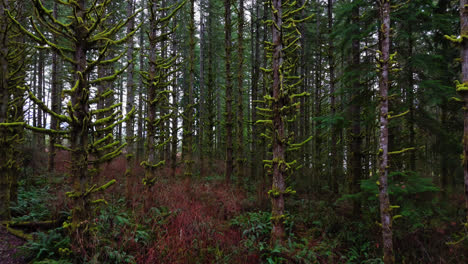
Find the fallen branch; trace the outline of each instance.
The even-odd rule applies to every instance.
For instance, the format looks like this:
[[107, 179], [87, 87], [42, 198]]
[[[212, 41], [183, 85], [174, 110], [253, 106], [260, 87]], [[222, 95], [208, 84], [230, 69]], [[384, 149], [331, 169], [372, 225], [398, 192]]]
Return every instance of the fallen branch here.
[[23, 232], [23, 231], [15, 229], [12, 228], [7, 225], [5, 226], [4, 226], [8, 232], [15, 236], [23, 239], [29, 241], [33, 240], [33, 236], [29, 234]]
[[46, 221], [39, 221], [35, 222], [31, 221], [1, 221], [1, 225], [2, 224], [6, 226], [24, 227], [31, 228], [39, 227], [44, 228], [49, 228], [56, 227], [60, 226], [60, 222], [56, 220], [48, 220]]

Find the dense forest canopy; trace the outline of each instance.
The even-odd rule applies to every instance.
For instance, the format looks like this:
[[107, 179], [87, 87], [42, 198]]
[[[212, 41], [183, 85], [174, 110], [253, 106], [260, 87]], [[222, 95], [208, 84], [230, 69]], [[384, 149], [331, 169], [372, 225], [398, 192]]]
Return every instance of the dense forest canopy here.
[[1, 263], [181, 263], [467, 263], [468, 246], [468, 0], [378, 0], [248, 0], [34, 0], [24, 1], [0, 0], [0, 237]]

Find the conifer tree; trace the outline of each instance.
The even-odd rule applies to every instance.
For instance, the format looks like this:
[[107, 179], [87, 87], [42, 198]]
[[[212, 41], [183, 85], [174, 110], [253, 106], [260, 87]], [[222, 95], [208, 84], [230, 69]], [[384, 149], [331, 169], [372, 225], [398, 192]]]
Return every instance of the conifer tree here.
[[[352, 67], [355, 74], [352, 75], [351, 99], [350, 114], [352, 119], [352, 123], [349, 131], [350, 139], [350, 150], [349, 157], [350, 161], [349, 178], [349, 190], [351, 194], [356, 194], [360, 192], [360, 183], [362, 176], [362, 144], [361, 121], [361, 109], [362, 85], [360, 80], [360, 76], [358, 72], [361, 66], [360, 33], [360, 2], [353, 0], [353, 7], [351, 11], [353, 31], [351, 52]], [[355, 198], [353, 202], [353, 215], [360, 218], [361, 210], [361, 202], [359, 198]]]
[[379, 154], [379, 179], [378, 183], [379, 189], [380, 211], [383, 242], [383, 259], [385, 264], [394, 263], [395, 259], [393, 251], [392, 228], [392, 220], [388, 189], [388, 169], [389, 165], [388, 161], [389, 153], [388, 125], [389, 119], [389, 100], [388, 95], [390, 80], [389, 81], [390, 65], [390, 0], [384, 0], [380, 2], [380, 12], [382, 24], [380, 28], [381, 44], [380, 42], [381, 49], [380, 53], [381, 55], [379, 68], [381, 72], [380, 87], [380, 111], [379, 122], [380, 126], [379, 147], [378, 156]]
[[[128, 41], [127, 58], [129, 65], [127, 72], [127, 94], [126, 109], [127, 113], [131, 111], [134, 106], [135, 102], [134, 72], [134, 62], [133, 64], [134, 56], [134, 44], [133, 37], [129, 37]], [[135, 150], [134, 143], [134, 119], [133, 115], [128, 117], [128, 121], [126, 123], [126, 135], [127, 151], [126, 155], [127, 161], [127, 166], [125, 178], [125, 181], [128, 182], [128, 178], [131, 178], [133, 173], [134, 158], [135, 158], [134, 154]], [[127, 0], [127, 16], [132, 17], [134, 10], [134, 0]], [[134, 30], [134, 17], [127, 24], [127, 34], [131, 34]]]
[[[51, 76], [52, 74], [51, 101], [51, 110], [56, 113], [61, 114], [60, 86], [59, 73], [59, 65], [58, 56], [56, 53], [52, 53], [52, 71]], [[49, 150], [48, 171], [51, 172], [55, 169], [55, 165], [54, 159], [56, 155], [56, 150], [55, 145], [58, 139], [56, 134], [51, 134], [49, 142]], [[51, 118], [51, 123], [50, 128], [53, 130], [57, 130], [59, 124], [57, 119], [53, 115]], [[53, 15], [57, 20], [58, 14], [58, 7], [56, 1], [53, 4]], [[54, 36], [54, 42], [57, 42], [57, 36]]]
[[[65, 116], [51, 110], [29, 90], [29, 96], [43, 111], [54, 117], [60, 122], [67, 123], [67, 129], [62, 131], [43, 128], [29, 128], [42, 133], [67, 135], [70, 140], [70, 146], [55, 145], [71, 152], [71, 175], [73, 182], [73, 190], [67, 193], [73, 205], [71, 221], [63, 224], [74, 234], [78, 236], [85, 236], [90, 224], [89, 220], [93, 213], [92, 207], [106, 202], [102, 199], [93, 200], [93, 194], [103, 191], [117, 181], [112, 180], [98, 187], [96, 183], [92, 182], [93, 175], [97, 173], [96, 164], [107, 162], [120, 154], [125, 145], [113, 140], [112, 130], [127, 119], [134, 111], [130, 111], [125, 118], [120, 111], [113, 112], [122, 104], [117, 104], [101, 109], [94, 107], [100, 99], [111, 95], [113, 91], [109, 90], [102, 94], [94, 92], [92, 87], [106, 81], [115, 80], [127, 67], [117, 70], [111, 75], [95, 79], [90, 78], [93, 71], [98, 65], [105, 65], [118, 61], [126, 51], [108, 60], [106, 57], [111, 47], [125, 42], [133, 35], [135, 31], [119, 39], [115, 39], [115, 34], [123, 28], [134, 15], [109, 27], [102, 27], [103, 23], [109, 18], [107, 8], [112, 1], [108, 0], [101, 3], [94, 1], [90, 5], [84, 0], [70, 2], [56, 1], [72, 14], [66, 21], [56, 19], [53, 15], [53, 11], [46, 8], [41, 0], [33, 0], [34, 6], [35, 19], [30, 19], [34, 31], [30, 32], [13, 17], [8, 15], [22, 31], [34, 41], [55, 52], [65, 61], [71, 64], [73, 68], [73, 87], [63, 92], [69, 99]], [[108, 133], [103, 139], [95, 139], [96, 133]], [[101, 113], [115, 112], [104, 118], [97, 118]], [[39, 29], [38, 22], [49, 32], [49, 35]], [[54, 42], [50, 35], [66, 40]], [[103, 153], [92, 160], [90, 153]], [[88, 167], [94, 165], [92, 169]]]
[[244, 180], [245, 174], [245, 170], [244, 166], [245, 162], [244, 149], [244, 117], [243, 96], [244, 92], [243, 89], [244, 75], [243, 71], [244, 63], [244, 40], [243, 36], [244, 32], [244, 1], [240, 0], [239, 3], [237, 24], [238, 28], [237, 37], [238, 37], [237, 50], [237, 55], [238, 59], [237, 70], [237, 125], [236, 131], [237, 137], [236, 165], [237, 169], [237, 177], [239, 186]]
[[155, 176], [156, 169], [164, 165], [166, 160], [157, 160], [157, 151], [164, 151], [164, 147], [169, 142], [162, 137], [159, 137], [159, 142], [155, 139], [158, 133], [164, 133], [164, 124], [171, 114], [164, 114], [160, 110], [158, 116], [157, 109], [167, 104], [169, 92], [168, 87], [172, 84], [172, 80], [167, 79], [178, 70], [173, 68], [175, 62], [178, 57], [167, 58], [163, 57], [162, 50], [158, 49], [165, 39], [175, 31], [176, 25], [161, 34], [163, 28], [169, 28], [171, 20], [176, 13], [186, 2], [176, 3], [163, 9], [170, 10], [166, 16], [162, 15], [164, 10], [158, 7], [158, 0], [151, 0], [148, 2], [149, 10], [150, 31], [148, 32], [149, 42], [149, 68], [148, 72], [141, 71], [142, 77], [146, 80], [147, 88], [147, 108], [146, 129], [147, 133], [146, 140], [146, 158], [141, 164], [145, 169], [145, 176], [143, 183], [148, 186], [152, 186], [157, 179]]
[[233, 98], [232, 91], [233, 93], [232, 83], [231, 60], [231, 53], [232, 49], [231, 44], [231, 0], [225, 0], [224, 2], [225, 22], [224, 20], [225, 36], [225, 60], [226, 82], [226, 97], [225, 112], [226, 118], [225, 122], [226, 132], [226, 157], [225, 164], [226, 182], [230, 182], [232, 177], [233, 169], [233, 113], [232, 106]]
[[16, 4], [6, 0], [0, 1], [0, 220], [9, 220], [11, 216], [10, 213], [10, 202], [16, 202], [17, 193], [17, 178], [20, 173], [21, 162], [20, 147], [24, 139], [23, 130], [24, 123], [23, 121], [24, 89], [20, 87], [24, 86], [25, 73], [26, 51], [22, 35], [9, 19], [7, 13], [9, 8], [17, 19], [22, 19], [21, 9], [21, 2]]
[[294, 143], [294, 136], [287, 124], [294, 122], [300, 103], [295, 101], [299, 98], [306, 95], [306, 93], [299, 94], [294, 92], [301, 83], [300, 77], [295, 75], [295, 69], [300, 36], [296, 26], [309, 18], [298, 19], [294, 16], [304, 8], [305, 4], [297, 8], [293, 5], [291, 1], [273, 0], [271, 5], [272, 19], [267, 22], [272, 28], [272, 42], [268, 43], [267, 50], [271, 52], [272, 60], [272, 69], [262, 69], [272, 74], [272, 86], [268, 94], [264, 96], [264, 102], [268, 108], [257, 108], [270, 118], [263, 120], [259, 120], [255, 123], [264, 125], [270, 130], [267, 136], [271, 141], [273, 155], [272, 160], [265, 160], [265, 166], [272, 170], [272, 188], [268, 193], [271, 199], [272, 207], [272, 214], [271, 219], [273, 227], [271, 233], [271, 245], [284, 243], [285, 235], [285, 228], [284, 224], [285, 218], [284, 197], [296, 192], [291, 187], [287, 187], [286, 179], [293, 173], [297, 166], [297, 160], [288, 161], [286, 152], [296, 150], [312, 138], [312, 137], [301, 143]]
[[[144, 99], [144, 93], [146, 85], [144, 85], [144, 78], [140, 75], [139, 81], [138, 98], [139, 96], [138, 109], [138, 114], [137, 125], [138, 129], [137, 146], [137, 159], [139, 162], [142, 158], [144, 151], [144, 136], [143, 138], [144, 132], [144, 104], [145, 106]], [[144, 66], [146, 52], [145, 45], [145, 30], [143, 29], [144, 25], [140, 31], [139, 36], [139, 69], [140, 73], [143, 70]], [[145, 21], [145, 13], [141, 11], [140, 21]], [[146, 1], [140, 1], [142, 7], [146, 6]]]
[[461, 76], [462, 76], [461, 83], [457, 85], [457, 91], [461, 96], [464, 102], [464, 122], [463, 145], [463, 160], [464, 182], [466, 217], [466, 224], [468, 224], [468, 0], [460, 0], [460, 36], [459, 38], [461, 42], [461, 63], [462, 67]]
[[189, 33], [189, 48], [188, 67], [189, 75], [187, 94], [187, 103], [184, 110], [184, 176], [191, 177], [193, 173], [193, 165], [194, 161], [193, 159], [194, 127], [194, 96], [195, 74], [195, 0], [190, 0], [190, 11], [189, 9], [190, 18], [188, 27]]

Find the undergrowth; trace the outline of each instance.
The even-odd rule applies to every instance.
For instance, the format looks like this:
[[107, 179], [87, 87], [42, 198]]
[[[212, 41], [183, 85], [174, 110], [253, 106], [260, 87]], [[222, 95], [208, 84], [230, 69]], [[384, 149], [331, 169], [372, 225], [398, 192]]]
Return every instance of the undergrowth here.
[[[89, 236], [82, 240], [86, 247], [70, 243], [69, 232], [61, 227], [34, 233], [35, 240], [24, 245], [22, 251], [32, 263], [243, 263], [381, 263], [382, 247], [378, 223], [379, 217], [376, 179], [372, 178], [362, 181], [361, 192], [355, 195], [346, 195], [338, 199], [323, 191], [323, 197], [294, 197], [287, 200], [286, 226], [287, 238], [283, 244], [270, 245], [270, 235], [272, 227], [270, 210], [256, 203], [255, 193], [247, 195], [245, 191], [225, 184], [222, 176], [217, 175], [197, 180], [159, 178], [154, 187], [143, 186], [138, 179], [129, 179], [132, 197], [124, 197], [125, 187], [118, 183], [104, 196], [108, 203], [97, 209], [91, 222]], [[392, 204], [400, 206], [393, 214], [398, 215], [393, 224], [395, 250], [399, 263], [433, 263], [439, 259], [449, 263], [462, 263], [466, 258], [467, 241], [449, 244], [463, 238], [462, 217], [452, 204], [452, 200], [444, 199], [430, 181], [410, 172], [391, 174], [389, 178], [390, 191]], [[70, 214], [63, 190], [68, 180], [61, 175], [44, 175], [20, 179], [18, 201], [11, 208], [16, 221], [36, 221], [65, 218]], [[122, 164], [125, 160], [121, 159], [115, 163], [109, 164], [99, 180], [104, 181], [112, 177], [125, 168]], [[363, 209], [361, 215], [353, 216], [349, 200], [361, 198]]]

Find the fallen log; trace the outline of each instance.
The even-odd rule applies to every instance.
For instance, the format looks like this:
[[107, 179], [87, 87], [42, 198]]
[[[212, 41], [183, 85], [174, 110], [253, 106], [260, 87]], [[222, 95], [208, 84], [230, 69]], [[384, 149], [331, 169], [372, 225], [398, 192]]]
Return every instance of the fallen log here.
[[20, 230], [14, 229], [8, 226], [9, 225], [4, 225], [4, 226], [8, 232], [15, 236], [25, 240], [29, 241], [33, 240], [33, 236], [24, 232]]
[[56, 220], [49, 220], [45, 221], [35, 221], [37, 222], [31, 221], [1, 221], [1, 224], [6, 226], [10, 226], [28, 228], [38, 228], [36, 227], [45, 228], [51, 228], [60, 226], [60, 222]]

